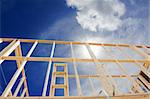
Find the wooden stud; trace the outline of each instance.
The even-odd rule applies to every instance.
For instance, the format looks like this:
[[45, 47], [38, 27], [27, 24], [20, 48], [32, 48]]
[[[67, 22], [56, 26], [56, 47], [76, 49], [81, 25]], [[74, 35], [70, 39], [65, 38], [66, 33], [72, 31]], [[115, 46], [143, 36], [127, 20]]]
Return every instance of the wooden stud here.
[[65, 93], [66, 91], [66, 96], [69, 96], [69, 83], [67, 82], [69, 82], [68, 78], [69, 80], [68, 73], [68, 66], [65, 66], [65, 70], [66, 74], [65, 77], [66, 75], [65, 79], [66, 83], [65, 82], [66, 86], [66, 90]]
[[25, 93], [27, 89], [28, 88], [24, 88], [23, 93], [22, 91], [21, 97], [24, 97]]
[[[46, 74], [45, 81], [43, 89], [42, 96], [46, 96], [47, 87], [50, 73], [52, 61], [49, 61], [49, 62]], [[53, 57], [55, 48], [55, 42], [53, 42], [53, 44], [50, 57], [51, 59]]]
[[77, 69], [76, 60], [74, 57], [76, 56], [74, 56], [74, 52], [73, 47], [71, 42], [70, 44], [72, 57], [73, 59], [73, 69], [74, 67], [76, 81], [77, 87], [78, 96], [82, 96], [82, 92], [80, 82], [80, 78], [79, 78]]
[[24, 77], [22, 78], [21, 79], [13, 95], [15, 97], [16, 97], [23, 83], [25, 79]]
[[[29, 96], [28, 88], [26, 78], [25, 71], [23, 67], [22, 73], [22, 77], [25, 77], [24, 84], [24, 88], [28, 89], [26, 91], [26, 96]], [[16, 49], [15, 48], [15, 52], [16, 56], [22, 57], [22, 54], [21, 45], [18, 45]], [[16, 60], [17, 64], [17, 66], [19, 69], [21, 65], [23, 61], [23, 60]]]

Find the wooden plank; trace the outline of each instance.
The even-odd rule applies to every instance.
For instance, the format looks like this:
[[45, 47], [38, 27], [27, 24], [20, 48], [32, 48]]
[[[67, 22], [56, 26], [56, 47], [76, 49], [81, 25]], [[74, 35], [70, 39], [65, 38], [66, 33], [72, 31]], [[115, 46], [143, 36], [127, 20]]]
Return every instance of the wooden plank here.
[[[46, 96], [48, 97], [35, 96], [31, 96], [29, 97], [7, 97], [9, 98], [0, 97], [0, 99], [108, 99], [108, 97], [106, 96], [67, 96], [63, 97], [65, 96], [50, 97]], [[112, 96], [110, 96], [110, 99], [150, 99], [150, 93], [145, 93], [147, 94], [141, 94], [127, 95]]]
[[65, 88], [67, 86], [63, 84], [54, 84], [56, 85], [52, 85], [52, 87], [59, 88]]
[[[56, 79], [56, 75], [53, 73], [56, 72], [56, 66], [53, 66], [52, 75], [51, 83], [50, 88], [49, 96], [54, 96], [55, 90], [56, 89], [52, 86], [55, 85], [56, 81], [55, 77]], [[55, 65], [55, 64], [54, 63], [54, 65]]]
[[65, 77], [66, 75], [65, 79], [66, 89], [65, 93], [66, 91], [66, 96], [69, 96], [69, 86], [68, 73], [68, 65], [64, 67], [65, 69], [66, 74]]
[[[27, 61], [23, 61], [23, 62], [20, 67], [20, 68], [17, 69], [17, 70], [9, 82], [7, 86], [3, 92], [2, 95], [3, 97], [7, 97], [8, 94], [12, 88], [17, 79], [24, 67]], [[29, 52], [28, 53], [26, 57], [30, 57], [30, 56], [34, 50], [38, 43], [37, 40], [33, 45]]]
[[24, 88], [23, 93], [22, 91], [21, 97], [25, 97], [24, 96], [26, 92], [27, 88]]
[[[80, 78], [99, 78], [99, 74], [94, 74], [92, 75], [79, 75]], [[128, 76], [124, 75], [120, 74], [121, 75], [117, 74], [119, 75], [110, 75], [114, 78], [126, 78]], [[75, 75], [71, 74], [69, 74], [68, 77], [71, 78], [75, 78]], [[138, 74], [134, 74], [136, 75], [130, 75], [130, 77], [138, 77]], [[106, 77], [109, 77], [109, 75], [106, 75]]]
[[143, 88], [146, 92], [150, 92], [149, 91], [138, 78], [136, 81], [139, 85], [143, 87]]
[[[52, 61], [49, 61], [49, 62], [46, 74], [45, 81], [43, 89], [42, 96], [46, 96], [47, 87], [50, 73]], [[51, 59], [53, 57], [55, 48], [55, 42], [53, 42], [53, 44], [50, 57]]]
[[[50, 40], [44, 40], [30, 39], [19, 39], [21, 42], [25, 42], [32, 43], [36, 41], [38, 41], [40, 43], [45, 43], [52, 44], [54, 42], [57, 44], [70, 44], [70, 43], [79, 45], [83, 45], [88, 44], [85, 42], [78, 42], [68, 41], [64, 41]], [[101, 45], [108, 46], [116, 46], [116, 44], [108, 44], [94, 43], [88, 43], [90, 45], [103, 46]], [[4, 41], [2, 42], [10, 42], [15, 39], [17, 38], [0, 38]], [[118, 44], [118, 46], [123, 47], [128, 47], [131, 45], [127, 44]], [[135, 45], [136, 47], [141, 48], [142, 48], [142, 45]], [[150, 48], [150, 46], [145, 46], [148, 48]]]
[[[22, 73], [22, 77], [24, 77], [25, 78], [24, 83], [24, 88], [28, 89], [26, 91], [26, 96], [29, 96], [28, 88], [26, 78], [25, 71], [23, 67]], [[17, 57], [18, 56], [22, 57], [22, 54], [21, 45], [17, 45], [19, 46], [15, 49], [15, 53]], [[16, 60], [17, 64], [17, 66], [19, 69], [21, 65], [23, 61], [23, 60]]]
[[[8, 46], [6, 47], [0, 52], [0, 56], [8, 56], [9, 55], [8, 52], [10, 53], [9, 49], [10, 50], [11, 47], [11, 50], [14, 44], [15, 46], [16, 40], [15, 38], [14, 40], [10, 42]], [[13, 49], [15, 49], [14, 47]], [[13, 51], [12, 49], [11, 51]]]
[[16, 97], [23, 83], [25, 79], [25, 77], [21, 78], [21, 79], [18, 85], [17, 86], [17, 87], [13, 95], [15, 97]]
[[[24, 57], [10, 56], [2, 56], [1, 58], [0, 56], [0, 60], [19, 60], [34, 61], [46, 61], [61, 62], [73, 62], [74, 60], [75, 59], [77, 63], [78, 62], [94, 62], [94, 59], [87, 59], [75, 58], [56, 58], [42, 57]], [[145, 63], [150, 63], [150, 60], [136, 60], [132, 59], [134, 60], [124, 59], [122, 60], [118, 60], [118, 62], [126, 62], [131, 63], [136, 61], [142, 63], [147, 62]], [[96, 61], [101, 62], [115, 62], [115, 59], [96, 59]]]
[[140, 75], [138, 77], [141, 82], [149, 89], [150, 89], [150, 83], [146, 80]]
[[76, 62], [77, 62], [75, 58], [73, 57], [75, 57], [74, 53], [74, 49], [73, 48], [72, 43], [70, 43], [71, 50], [71, 54], [73, 59], [73, 66], [75, 73], [75, 75], [77, 87], [78, 96], [82, 96], [82, 91], [80, 83], [80, 79], [78, 74]]
[[[94, 74], [92, 75], [79, 75], [79, 78], [99, 78], [99, 74]], [[126, 78], [128, 76], [120, 74], [118, 75], [111, 75], [113, 79], [114, 78], [119, 78], [117, 79], [121, 78], [119, 79], [123, 78]], [[71, 78], [75, 78], [75, 75], [71, 74], [68, 74], [68, 77]], [[134, 78], [139, 76], [137, 75], [139, 74], [133, 74], [129, 76], [132, 77]], [[65, 77], [61, 75], [60, 75], [56, 75], [56, 77]], [[109, 75], [106, 75], [106, 77], [109, 77]]]
[[65, 75], [67, 73], [65, 72], [53, 72], [54, 74], [59, 75]]
[[54, 63], [54, 66], [58, 66], [56, 67], [62, 66], [66, 67], [67, 65], [64, 63]]

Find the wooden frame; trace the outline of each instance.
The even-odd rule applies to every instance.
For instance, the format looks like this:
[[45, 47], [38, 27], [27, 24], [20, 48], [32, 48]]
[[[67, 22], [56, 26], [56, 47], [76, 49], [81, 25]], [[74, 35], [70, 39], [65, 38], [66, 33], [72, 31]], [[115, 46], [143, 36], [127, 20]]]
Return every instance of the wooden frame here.
[[[50, 92], [50, 96], [54, 96], [55, 92], [55, 89], [60, 88], [64, 89], [64, 96], [69, 96], [69, 92], [68, 81], [68, 73], [67, 64], [63, 63], [54, 63], [56, 64], [52, 64], [54, 65], [53, 68], [52, 78]], [[57, 77], [61, 77], [65, 79], [64, 80], [63, 84], [56, 84], [56, 79]], [[61, 66], [65, 69], [62, 71], [57, 71], [57, 67], [60, 67]]]
[[[7, 42], [11, 43], [3, 49], [0, 53], [0, 64], [4, 61], [10, 60], [14, 60], [17, 62], [17, 66], [18, 68], [9, 82], [7, 86], [3, 92], [0, 98], [7, 97], [7, 98], [12, 97], [8, 95], [11, 94], [11, 90], [16, 81], [22, 73], [22, 77], [14, 93], [11, 95], [17, 99], [17, 97], [21, 98], [25, 98], [26, 97], [30, 99], [31, 98], [28, 89], [27, 81], [24, 68], [26, 63], [29, 61], [45, 61], [49, 62], [45, 78], [42, 96], [37, 98], [43, 99], [41, 98], [51, 98], [51, 97], [55, 98], [55, 96], [51, 95], [55, 93], [50, 89], [50, 97], [46, 96], [47, 89], [48, 85], [48, 83], [52, 62], [62, 62], [66, 63], [71, 62], [73, 65], [72, 69], [73, 68], [75, 72], [75, 74], [68, 74], [68, 70], [66, 67], [65, 71], [65, 84], [64, 85], [57, 85], [53, 86], [53, 87], [58, 88], [65, 88], [65, 92], [65, 96], [61, 97], [62, 98], [69, 98], [67, 99], [74, 98], [98, 98], [102, 99], [107, 97], [99, 96], [98, 97], [92, 96], [84, 96], [84, 95], [82, 91], [84, 90], [80, 87], [82, 86], [80, 80], [80, 79], [84, 78], [89, 79], [90, 85], [93, 91], [94, 94], [95, 92], [94, 84], [93, 84], [90, 78], [92, 78], [99, 79], [102, 83], [102, 88], [105, 90], [109, 97], [113, 98], [118, 99], [121, 97], [125, 99], [128, 98], [137, 98], [148, 99], [150, 96], [150, 90], [145, 88], [146, 92], [140, 87], [142, 83], [133, 79], [139, 77], [139, 74], [137, 74], [129, 75], [127, 71], [124, 67], [126, 67], [121, 63], [133, 63], [141, 69], [147, 76], [148, 77], [150, 77], [150, 72], [149, 74], [148, 69], [150, 65], [150, 56], [149, 54], [150, 50], [150, 46], [139, 45], [117, 44], [113, 44], [91, 43], [78, 42], [64, 41], [44, 40], [24, 39], [2, 38], [0, 38], [0, 43], [2, 44], [6, 42]], [[51, 52], [50, 57], [32, 57], [31, 55], [36, 47], [38, 43], [44, 44], [44, 43], [53, 45], [52, 48]], [[96, 74], [84, 75], [79, 75], [77, 68], [77, 62], [87, 62], [94, 63], [97, 69], [97, 73]], [[71, 54], [72, 56], [68, 58], [62, 57], [54, 57], [55, 47], [55, 46], [60, 44], [63, 45], [69, 45], [70, 47]], [[130, 80], [133, 84], [132, 88], [127, 88], [129, 89], [131, 93], [125, 93], [121, 92], [119, 88], [113, 78], [119, 78], [117, 79], [126, 78]], [[111, 56], [109, 59], [98, 59], [95, 55], [91, 48], [90, 49], [91, 45], [102, 47]], [[101, 65], [100, 63], [116, 63], [120, 69], [125, 74], [121, 75], [112, 75], [105, 69], [105, 65]], [[74, 45], [78, 45], [85, 46], [91, 58], [79, 58], [75, 57], [75, 51], [73, 47]], [[69, 89], [68, 78], [75, 78], [77, 86], [78, 96], [69, 96]], [[109, 50], [104, 47], [108, 47], [106, 46], [113, 47], [114, 47], [120, 50], [127, 58], [128, 59], [112, 59], [111, 57], [115, 57], [114, 56], [109, 48]], [[123, 50], [124, 46], [132, 50], [138, 54], [144, 58], [142, 59], [134, 59], [125, 52]], [[21, 44], [24, 43], [34, 43], [33, 45], [26, 56], [23, 56], [22, 53]], [[17, 96], [19, 90], [22, 85], [24, 85], [24, 88], [21, 95]], [[64, 73], [62, 72], [58, 73], [54, 70], [54, 75], [64, 75]], [[15, 52], [15, 56], [9, 56], [14, 50]], [[53, 79], [52, 82], [55, 83], [55, 80]], [[142, 78], [144, 82], [146, 80]], [[65, 85], [66, 83], [67, 87], [66, 88]], [[145, 50], [140, 50], [143, 49]], [[140, 64], [142, 63], [143, 65]], [[67, 67], [69, 66], [68, 64]], [[52, 84], [51, 87], [52, 88]]]

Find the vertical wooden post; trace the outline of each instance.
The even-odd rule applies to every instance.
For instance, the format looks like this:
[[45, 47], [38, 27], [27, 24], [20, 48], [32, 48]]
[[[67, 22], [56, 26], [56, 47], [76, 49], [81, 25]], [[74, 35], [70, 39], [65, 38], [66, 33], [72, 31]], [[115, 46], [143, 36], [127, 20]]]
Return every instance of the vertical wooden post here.
[[[49, 61], [49, 62], [46, 74], [45, 81], [44, 85], [43, 90], [42, 96], [46, 96], [47, 87], [50, 73], [52, 61]], [[51, 59], [53, 57], [55, 48], [55, 42], [53, 42], [53, 44], [50, 57]]]
[[73, 47], [71, 42], [70, 44], [72, 57], [73, 59], [73, 66], [75, 73], [76, 82], [77, 86], [77, 91], [79, 96], [82, 96], [82, 92], [80, 82], [79, 76], [77, 70], [76, 59], [75, 59]]
[[[24, 83], [24, 88], [28, 89], [26, 91], [26, 96], [29, 96], [28, 88], [26, 78], [25, 72], [23, 67], [22, 73], [22, 77], [24, 77], [25, 78]], [[22, 55], [21, 44], [19, 45], [18, 46], [15, 50], [16, 57], [17, 56], [22, 57]], [[19, 69], [21, 65], [23, 61], [23, 60], [16, 60], [17, 64], [17, 66]]]
[[66, 73], [65, 77], [66, 75], [65, 79], [66, 83], [65, 81], [66, 87], [66, 93], [67, 91], [66, 96], [69, 96], [69, 83], [67, 82], [69, 82], [68, 78], [69, 80], [68, 73], [68, 66], [64, 66], [66, 67], [65, 71]]
[[55, 82], [56, 78], [55, 80], [56, 77], [54, 73], [56, 72], [56, 67], [55, 69], [56, 65], [57, 64], [54, 64], [52, 73], [52, 77], [51, 82], [49, 95], [52, 96], [54, 96], [55, 90], [54, 91], [54, 86], [52, 85], [54, 85], [56, 81]]

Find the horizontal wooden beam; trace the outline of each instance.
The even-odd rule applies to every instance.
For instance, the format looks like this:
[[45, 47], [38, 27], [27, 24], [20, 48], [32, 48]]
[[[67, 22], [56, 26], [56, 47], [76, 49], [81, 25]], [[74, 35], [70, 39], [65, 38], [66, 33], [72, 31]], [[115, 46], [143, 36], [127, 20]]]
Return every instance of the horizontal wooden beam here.
[[[83, 45], [87, 44], [92, 45], [103, 46], [101, 45], [108, 46], [116, 46], [116, 44], [109, 44], [95, 43], [79, 42], [71, 41], [63, 41], [49, 40], [44, 40], [30, 39], [17, 39], [20, 40], [22, 42], [32, 43], [36, 41], [38, 41], [38, 43], [45, 43], [52, 44], [54, 42], [57, 44], [68, 44], [72, 43], [74, 45], [75, 44], [79, 45]], [[0, 38], [3, 42], [11, 42], [13, 40], [17, 38]], [[118, 46], [123, 47], [128, 47], [131, 45], [127, 44], [117, 44]], [[135, 45], [136, 47], [141, 48], [142, 48], [143, 45]], [[150, 46], [145, 46], [148, 48], [150, 48]]]
[[[73, 59], [75, 59], [77, 63], [78, 62], [94, 62], [94, 59], [87, 59], [75, 58], [57, 58], [43, 57], [26, 57], [12, 56], [2, 56], [1, 58], [0, 56], [0, 60], [19, 60], [34, 61], [46, 61], [61, 62], [73, 62]], [[150, 60], [135, 60], [129, 59], [125, 59], [123, 60], [118, 60], [118, 62], [130, 62], [128, 63], [133, 62], [137, 62], [146, 63], [144, 62], [150, 63]], [[116, 62], [116, 59], [95, 59], [99, 62]]]
[[111, 96], [110, 97], [104, 96], [57, 96], [53, 97], [45, 96], [46, 97], [42, 96], [44, 97], [39, 96], [35, 96], [25, 97], [11, 97], [3, 98], [5, 97], [0, 97], [0, 99], [149, 99], [150, 95], [149, 93], [145, 94], [140, 94], [126, 95]]
[[[94, 74], [96, 75], [79, 75], [80, 78], [98, 78], [100, 76], [98, 75]], [[110, 75], [114, 78], [124, 78], [128, 76], [125, 75], [119, 74], [121, 75]], [[75, 75], [71, 74], [69, 74], [68, 77], [71, 78], [75, 78]], [[130, 75], [130, 77], [138, 77], [138, 73], [136, 76], [136, 74], [134, 75]], [[108, 77], [109, 77], [109, 75], [105, 76]]]
[[56, 85], [52, 85], [52, 88], [63, 88], [68, 87], [66, 85], [62, 84], [54, 84]]

